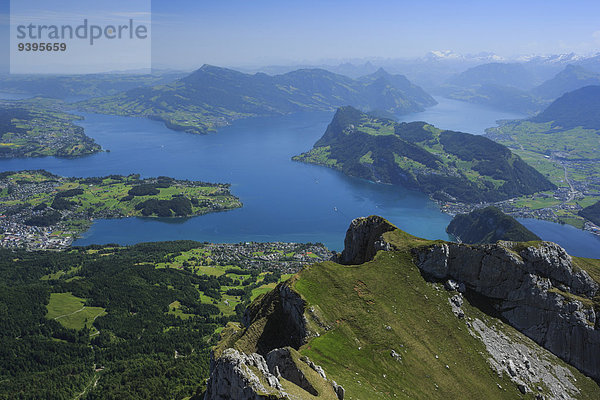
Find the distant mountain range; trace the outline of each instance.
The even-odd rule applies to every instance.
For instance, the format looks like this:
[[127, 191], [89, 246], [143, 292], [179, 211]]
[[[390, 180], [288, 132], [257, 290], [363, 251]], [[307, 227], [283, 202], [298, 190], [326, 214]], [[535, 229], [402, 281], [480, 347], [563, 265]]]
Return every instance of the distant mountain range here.
[[79, 100], [93, 97], [113, 95], [123, 91], [143, 86], [150, 86], [168, 83], [182, 77], [187, 74], [176, 71], [159, 71], [151, 74], [119, 73], [76, 75], [0, 75], [0, 91], [11, 93], [45, 97], [66, 100], [79, 99]]
[[[569, 64], [551, 78], [547, 79], [547, 74], [556, 64], [539, 63], [539, 60], [526, 63], [490, 63], [477, 66], [469, 69], [448, 79], [445, 85], [441, 86], [439, 90], [445, 97], [491, 106], [496, 108], [519, 112], [525, 114], [533, 114], [541, 110], [554, 100], [567, 92], [586, 86], [600, 84], [600, 74], [587, 69], [581, 65]], [[593, 67], [592, 62], [587, 63]]]
[[581, 66], [573, 65], [568, 65], [552, 79], [546, 81], [532, 90], [533, 94], [546, 99], [555, 99], [566, 93], [580, 88], [585, 86], [594, 85], [600, 85], [600, 74], [587, 70]]
[[460, 74], [448, 80], [448, 82], [453, 85], [464, 87], [468, 87], [480, 85], [488, 85], [511, 86], [516, 88], [525, 89], [532, 88], [535, 86], [537, 78], [533, 72], [520, 63], [488, 63], [471, 68]]
[[340, 170], [348, 175], [385, 183], [397, 184], [423, 191], [442, 201], [458, 201], [472, 203], [487, 201], [497, 201], [546, 190], [554, 189], [555, 185], [504, 146], [483, 137], [466, 133], [440, 130], [424, 122], [400, 123], [364, 113], [352, 107], [341, 107], [336, 113], [322, 138], [316, 142], [313, 149], [293, 158], [294, 160], [322, 165]]
[[82, 109], [111, 114], [148, 117], [164, 121], [168, 127], [193, 133], [207, 133], [234, 120], [247, 117], [279, 115], [297, 112], [333, 110], [341, 105], [350, 104], [361, 109], [397, 115], [420, 111], [437, 103], [432, 97], [402, 76], [389, 74], [381, 69], [370, 75], [355, 79], [318, 69], [304, 69], [273, 76], [262, 73], [247, 74], [233, 70], [208, 65], [204, 66], [186, 77], [165, 85], [132, 89], [114, 96], [94, 99], [78, 104]]

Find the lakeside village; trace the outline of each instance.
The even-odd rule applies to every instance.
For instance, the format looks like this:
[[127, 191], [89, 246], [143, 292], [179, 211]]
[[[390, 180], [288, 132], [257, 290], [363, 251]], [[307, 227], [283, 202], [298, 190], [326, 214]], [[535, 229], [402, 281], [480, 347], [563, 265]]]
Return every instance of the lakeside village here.
[[[21, 207], [10, 202], [34, 197], [42, 193], [53, 191], [60, 182], [46, 181], [12, 186], [9, 201], [0, 210], [0, 247], [9, 248], [24, 248], [28, 250], [61, 250], [71, 246], [78, 233], [86, 229], [95, 220], [87, 213], [76, 213], [66, 210], [59, 211], [63, 216], [68, 216], [67, 221], [78, 222], [78, 226], [66, 225], [65, 221], [46, 227], [32, 225], [26, 223], [28, 219], [41, 216], [44, 211], [29, 207]], [[192, 270], [201, 266], [235, 266], [244, 269], [254, 269], [278, 271], [285, 274], [298, 272], [304, 266], [331, 259], [333, 253], [320, 243], [286, 243], [282, 242], [260, 243], [251, 242], [232, 244], [214, 244], [206, 242], [199, 244], [199, 250], [190, 258], [184, 261], [180, 267], [184, 269]], [[95, 218], [117, 218], [124, 217], [117, 209], [97, 210]]]
[[[468, 213], [476, 209], [492, 206], [499, 208], [503, 212], [516, 218], [533, 218], [562, 224], [568, 221], [577, 221], [577, 227], [596, 235], [600, 236], [600, 227], [578, 215], [582, 208], [576, 201], [585, 198], [590, 198], [600, 201], [600, 193], [592, 189], [600, 187], [600, 177], [592, 177], [584, 181], [567, 180], [569, 187], [559, 187], [553, 192], [540, 192], [524, 198], [515, 198], [497, 202], [474, 204], [444, 202], [436, 201], [443, 212], [453, 216]], [[562, 165], [587, 172], [586, 168], [577, 163], [571, 163], [563, 161]]]
[[304, 267], [315, 263], [330, 260], [334, 253], [326, 248], [323, 244], [319, 243], [255, 242], [247, 242], [227, 244], [217, 244], [205, 242], [197, 251], [193, 251], [193, 255], [182, 262], [179, 268], [195, 272], [201, 266], [233, 266], [246, 270], [277, 271], [283, 274], [294, 274]]

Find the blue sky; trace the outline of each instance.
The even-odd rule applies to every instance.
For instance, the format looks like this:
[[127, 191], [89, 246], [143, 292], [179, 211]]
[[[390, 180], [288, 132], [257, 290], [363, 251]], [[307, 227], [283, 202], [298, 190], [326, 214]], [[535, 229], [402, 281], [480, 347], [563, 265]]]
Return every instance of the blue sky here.
[[[390, 58], [419, 57], [432, 50], [453, 50], [460, 53], [494, 52], [503, 56], [573, 52], [584, 54], [600, 51], [600, 1], [513, 0], [503, 1], [399, 1], [387, 0], [357, 1], [305, 0], [301, 1], [245, 0], [154, 0], [152, 4], [153, 63], [157, 66], [194, 68], [204, 63], [229, 66], [283, 64], [378, 57]], [[0, 34], [7, 35], [8, 0], [0, 0]], [[90, 3], [90, 13], [99, 0], [80, 0]], [[60, 7], [61, 0], [41, 3]], [[6, 54], [6, 39], [0, 49]]]

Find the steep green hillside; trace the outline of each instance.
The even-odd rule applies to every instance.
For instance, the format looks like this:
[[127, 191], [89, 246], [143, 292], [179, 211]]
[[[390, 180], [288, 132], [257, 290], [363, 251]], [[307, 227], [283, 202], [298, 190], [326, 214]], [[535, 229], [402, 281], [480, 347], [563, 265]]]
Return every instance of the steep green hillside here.
[[455, 200], [465, 202], [495, 201], [555, 188], [553, 184], [505, 147], [483, 137], [460, 132], [442, 131], [424, 122], [399, 123], [365, 114], [351, 107], [343, 107], [338, 110], [323, 136], [309, 152], [296, 156], [294, 160], [323, 165], [338, 169], [349, 175], [380, 182], [397, 184], [422, 190], [441, 200]]
[[530, 120], [534, 122], [541, 123], [552, 122], [555, 126], [559, 126], [565, 129], [569, 129], [577, 127], [581, 127], [589, 129], [600, 129], [600, 86], [587, 86], [565, 94], [556, 100], [542, 112]]
[[536, 235], [530, 231], [512, 217], [505, 214], [496, 207], [488, 207], [475, 210], [467, 214], [460, 214], [454, 217], [446, 230], [450, 234], [458, 238], [465, 243], [481, 244], [484, 243], [495, 243], [500, 240], [524, 242], [542, 240]]
[[259, 73], [251, 75], [228, 69], [205, 65], [190, 75], [169, 84], [145, 88], [136, 88], [115, 96], [90, 100], [78, 105], [82, 109], [111, 114], [148, 117], [164, 121], [169, 128], [195, 133], [207, 133], [236, 119], [255, 116], [279, 115], [303, 111], [331, 110], [346, 103], [362, 109], [377, 110], [398, 114], [421, 111], [427, 106], [435, 104], [435, 100], [418, 87], [411, 84], [402, 76], [381, 72], [377, 75], [356, 80], [319, 69], [305, 69], [274, 76]]
[[580, 215], [585, 218], [597, 225], [600, 226], [600, 202], [596, 202], [596, 203], [585, 208], [580, 211], [579, 214]]

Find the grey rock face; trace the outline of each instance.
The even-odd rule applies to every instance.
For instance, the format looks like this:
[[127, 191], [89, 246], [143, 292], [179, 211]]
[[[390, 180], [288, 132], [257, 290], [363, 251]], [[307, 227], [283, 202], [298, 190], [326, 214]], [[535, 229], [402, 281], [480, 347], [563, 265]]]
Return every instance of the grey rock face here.
[[[233, 399], [248, 400], [282, 398], [291, 398], [283, 389], [279, 378], [283, 378], [293, 383], [313, 396], [320, 396], [303, 371], [307, 366], [318, 374], [316, 378], [327, 382], [324, 370], [304, 356], [299, 358], [297, 353], [294, 359], [291, 347], [273, 349], [264, 358], [256, 353], [248, 355], [239, 352], [231, 348], [226, 349], [217, 360], [211, 360], [210, 373], [206, 394], [204, 400], [218, 400]], [[343, 399], [345, 393], [344, 388], [333, 381], [330, 381], [333, 391], [339, 399]], [[315, 375], [310, 379], [315, 379]]]
[[453, 314], [460, 319], [464, 318], [465, 314], [461, 307], [462, 307], [463, 303], [463, 298], [461, 294], [457, 294], [448, 299], [452, 309]]
[[[231, 399], [248, 400], [259, 400], [268, 399], [268, 394], [275, 394], [276, 396], [283, 397], [287, 396], [283, 391], [278, 378], [271, 374], [263, 357], [257, 354], [248, 355], [241, 353], [234, 349], [230, 348], [225, 350], [217, 360], [211, 360], [211, 371], [205, 396], [205, 400], [227, 400]], [[266, 386], [262, 384], [259, 375], [263, 377], [267, 382]]]
[[383, 218], [378, 216], [365, 217], [357, 218], [352, 221], [347, 231], [344, 243], [344, 249], [336, 262], [348, 265], [362, 264], [372, 259], [379, 250], [390, 250], [391, 246], [382, 237], [383, 233], [397, 229], [397, 228]]
[[345, 394], [345, 390], [342, 386], [337, 384], [335, 381], [331, 381], [332, 386], [338, 398], [338, 400], [344, 400]]
[[[544, 398], [548, 400], [573, 400], [579, 397], [579, 389], [574, 385], [575, 379], [568, 369], [558, 364], [547, 351], [526, 338], [520, 338], [505, 334], [502, 330], [493, 325], [488, 326], [481, 319], [474, 319], [468, 329], [470, 334], [482, 340], [490, 356], [488, 361], [492, 367], [499, 375], [506, 374], [522, 393], [530, 391], [536, 393], [536, 398]], [[546, 395], [541, 395], [542, 389], [541, 385], [545, 387], [547, 391]]]
[[297, 349], [305, 343], [310, 336], [310, 333], [307, 327], [308, 323], [305, 315], [306, 303], [301, 296], [289, 287], [289, 285], [282, 283], [264, 297], [260, 303], [253, 307], [249, 307], [244, 315], [242, 323], [247, 327], [251, 326], [254, 321], [269, 316], [268, 322], [257, 341], [257, 352], [264, 355], [275, 348], [290, 346]]
[[571, 257], [558, 245], [546, 242], [515, 251], [511, 243], [506, 242], [492, 245], [473, 246], [447, 243], [414, 250], [415, 261], [424, 274], [439, 280], [452, 279], [465, 285], [467, 289], [487, 297], [505, 319], [513, 326], [538, 343], [596, 380], [600, 380], [600, 329], [594, 309], [573, 296], [590, 299], [598, 294], [599, 286], [586, 272], [574, 266]]
[[289, 348], [280, 348], [273, 350], [267, 354], [266, 359], [269, 370], [273, 371], [278, 370], [278, 371], [282, 377], [295, 384], [314, 396], [318, 396], [318, 392], [310, 383], [302, 371], [297, 366], [292, 359]]

